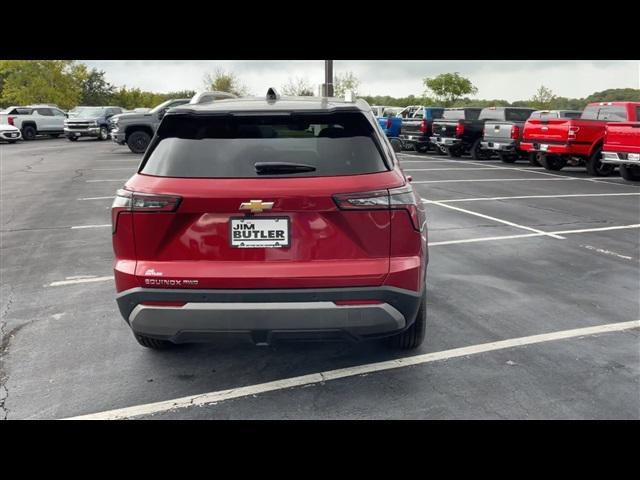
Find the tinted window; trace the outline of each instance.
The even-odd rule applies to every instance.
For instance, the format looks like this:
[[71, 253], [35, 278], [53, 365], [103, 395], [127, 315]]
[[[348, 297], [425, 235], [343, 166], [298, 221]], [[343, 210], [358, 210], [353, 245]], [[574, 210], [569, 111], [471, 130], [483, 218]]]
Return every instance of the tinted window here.
[[617, 121], [627, 121], [627, 112], [625, 106], [604, 106], [600, 108], [598, 115], [598, 120]]
[[56, 116], [62, 116], [62, 117], [66, 116], [65, 113], [60, 110], [54, 109], [52, 109], [53, 114]]
[[503, 109], [489, 108], [485, 108], [480, 112], [479, 119], [492, 120], [504, 120], [505, 110]]
[[[175, 177], [246, 178], [288, 176], [318, 176], [349, 175], [379, 172], [387, 170], [373, 127], [363, 114], [355, 112], [326, 114], [246, 115], [203, 116], [167, 115], [158, 130], [158, 139], [149, 150], [140, 172], [148, 175]], [[269, 175], [258, 175], [255, 168], [256, 162], [287, 162], [313, 166], [317, 170], [310, 172]]]
[[505, 120], [518, 122], [519, 121], [525, 121], [531, 116], [532, 110], [509, 109], [505, 109]]
[[51, 109], [45, 108], [39, 108], [35, 110], [41, 115], [44, 116], [53, 116], [53, 111], [52, 113]]
[[431, 114], [431, 119], [439, 119], [443, 118], [444, 109], [432, 109], [430, 110]]
[[640, 121], [640, 106], [638, 106], [635, 108], [636, 120], [636, 121]]
[[581, 116], [581, 112], [577, 112], [563, 112], [562, 117], [565, 118], [580, 118]]
[[593, 106], [587, 106], [583, 111], [580, 118], [583, 119], [588, 119], [593, 120], [597, 119], [599, 108], [599, 107], [595, 105]]

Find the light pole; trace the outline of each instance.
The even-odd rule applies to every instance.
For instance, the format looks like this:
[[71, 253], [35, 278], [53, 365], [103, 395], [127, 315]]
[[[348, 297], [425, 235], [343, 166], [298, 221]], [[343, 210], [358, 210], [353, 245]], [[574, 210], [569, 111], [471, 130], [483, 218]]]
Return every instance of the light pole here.
[[324, 96], [331, 97], [334, 95], [333, 74], [333, 60], [325, 60], [325, 82], [323, 86], [323, 92]]

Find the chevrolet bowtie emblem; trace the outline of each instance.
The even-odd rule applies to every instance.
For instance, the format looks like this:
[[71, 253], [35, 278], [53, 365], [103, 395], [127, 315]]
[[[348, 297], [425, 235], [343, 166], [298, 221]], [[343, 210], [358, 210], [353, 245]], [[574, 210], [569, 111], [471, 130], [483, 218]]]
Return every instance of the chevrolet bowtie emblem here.
[[275, 202], [264, 202], [261, 200], [251, 200], [248, 202], [243, 202], [240, 206], [240, 210], [250, 210], [251, 213], [260, 213], [264, 210], [268, 210], [272, 208]]

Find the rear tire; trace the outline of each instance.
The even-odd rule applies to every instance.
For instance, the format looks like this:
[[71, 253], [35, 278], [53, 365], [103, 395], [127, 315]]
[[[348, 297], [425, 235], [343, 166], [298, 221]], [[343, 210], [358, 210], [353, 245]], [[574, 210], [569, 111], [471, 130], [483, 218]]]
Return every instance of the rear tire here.
[[26, 140], [33, 140], [36, 138], [37, 132], [36, 128], [30, 125], [28, 125], [22, 128], [22, 135], [25, 141]]
[[456, 147], [443, 147], [447, 150], [445, 150], [449, 157], [456, 158], [458, 158], [462, 156], [462, 148]]
[[127, 144], [130, 149], [133, 153], [139, 154], [143, 154], [146, 150], [150, 142], [151, 138], [149, 134], [143, 131], [136, 131], [129, 135], [127, 140]]
[[531, 166], [540, 167], [541, 165], [538, 159], [538, 154], [535, 152], [529, 152], [527, 156], [528, 161]]
[[140, 345], [150, 349], [159, 350], [165, 350], [175, 345], [171, 342], [166, 340], [161, 340], [134, 333], [134, 337]]
[[602, 176], [606, 177], [612, 174], [616, 166], [612, 164], [605, 164], [601, 162], [601, 148], [597, 148], [587, 160], [586, 163], [586, 169], [588, 174], [592, 176]]
[[444, 149], [437, 145], [434, 145], [434, 152], [438, 155], [447, 155], [447, 153]]
[[67, 137], [69, 141], [70, 141], [74, 142], [78, 140], [78, 137]]
[[419, 153], [426, 153], [428, 149], [426, 145], [419, 145], [421, 146], [416, 145], [416, 151]]
[[547, 170], [552, 171], [558, 171], [562, 169], [567, 163], [566, 159], [558, 156], [552, 155], [542, 155], [539, 160], [541, 165]]
[[419, 308], [414, 321], [410, 327], [402, 332], [387, 339], [389, 345], [393, 348], [405, 350], [414, 349], [420, 346], [424, 341], [426, 329], [426, 299], [424, 296]]
[[619, 168], [620, 174], [623, 179], [630, 181], [640, 181], [640, 166], [626, 165], [620, 165]]
[[99, 134], [97, 138], [98, 140], [103, 141], [107, 140], [109, 137], [109, 132], [107, 128], [107, 127], [102, 126], [100, 129]]
[[474, 160], [487, 160], [491, 158], [492, 152], [482, 149], [481, 146], [482, 138], [478, 138], [474, 143], [470, 151], [471, 155]]
[[506, 154], [499, 151], [498, 155], [500, 159], [503, 163], [515, 163], [517, 159], [517, 155], [510, 154]]

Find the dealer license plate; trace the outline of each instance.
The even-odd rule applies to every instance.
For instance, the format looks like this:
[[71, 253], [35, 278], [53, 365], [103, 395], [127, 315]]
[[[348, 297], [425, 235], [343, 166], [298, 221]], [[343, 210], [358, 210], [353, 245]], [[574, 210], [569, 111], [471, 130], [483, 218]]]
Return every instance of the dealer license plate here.
[[289, 227], [289, 217], [283, 217], [253, 218], [248, 217], [230, 218], [230, 246], [236, 248], [279, 248], [290, 246]]

